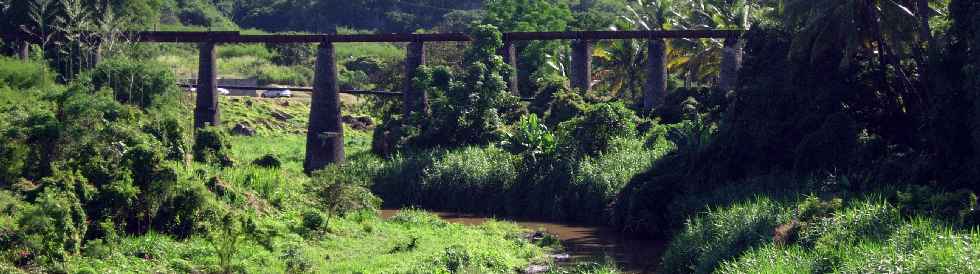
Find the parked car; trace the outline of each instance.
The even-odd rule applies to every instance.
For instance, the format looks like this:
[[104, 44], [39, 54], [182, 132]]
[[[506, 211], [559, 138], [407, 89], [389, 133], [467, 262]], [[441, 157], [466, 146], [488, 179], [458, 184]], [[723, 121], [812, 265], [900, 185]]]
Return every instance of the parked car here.
[[[230, 91], [228, 89], [222, 88], [217, 88], [218, 94], [223, 95], [230, 95]], [[197, 90], [198, 89], [193, 87], [192, 87], [185, 88], [185, 91], [188, 92], [196, 92]]]
[[262, 93], [261, 96], [267, 98], [291, 97], [292, 97], [292, 93], [291, 91], [287, 89], [282, 88], [280, 89], [276, 89], [268, 90]]

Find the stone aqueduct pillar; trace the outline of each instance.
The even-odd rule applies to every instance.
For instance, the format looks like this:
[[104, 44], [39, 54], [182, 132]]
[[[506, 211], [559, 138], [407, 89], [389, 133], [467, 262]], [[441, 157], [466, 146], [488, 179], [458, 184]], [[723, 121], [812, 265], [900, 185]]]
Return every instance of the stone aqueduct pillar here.
[[507, 80], [506, 78], [508, 88], [512, 95], [520, 97], [521, 95], [519, 89], [519, 76], [517, 66], [517, 58], [516, 47], [512, 41], [505, 41], [503, 47], [498, 51], [498, 55], [501, 55], [506, 63], [512, 67], [511, 75]]
[[571, 87], [587, 93], [591, 88], [592, 80], [591, 74], [592, 64], [592, 42], [587, 40], [578, 40], [573, 42], [572, 57], [571, 80], [570, 78]]
[[[320, 44], [316, 58], [315, 79], [308, 130], [304, 170], [308, 173], [327, 166], [344, 162], [344, 136], [340, 110], [339, 86], [337, 80], [337, 70], [333, 43], [326, 41]], [[196, 129], [210, 125], [220, 125], [220, 113], [218, 106], [216, 59], [215, 42], [200, 43], [200, 57], [197, 94], [197, 104], [194, 111], [194, 123]], [[645, 110], [651, 110], [663, 103], [666, 96], [666, 43], [662, 38], [649, 39], [648, 46], [647, 83], [644, 89], [643, 106]], [[415, 73], [425, 62], [424, 44], [420, 41], [410, 42], [407, 48], [407, 57], [405, 63], [404, 112], [406, 116], [414, 112], [428, 112], [427, 92], [414, 88], [412, 78]], [[572, 87], [585, 91], [591, 89], [592, 49], [592, 41], [583, 39], [573, 42], [571, 81]], [[741, 58], [738, 37], [725, 39], [718, 87], [726, 91], [735, 89]], [[507, 41], [499, 52], [504, 58], [505, 62], [516, 68], [517, 56], [513, 42]], [[508, 87], [513, 94], [518, 95], [518, 77], [515, 70], [508, 81]], [[24, 59], [28, 57], [29, 44], [24, 41], [17, 55]]]
[[342, 164], [345, 160], [343, 123], [341, 117], [339, 90], [334, 45], [328, 41], [320, 44], [316, 58], [314, 86], [311, 102], [311, 108], [307, 135], [306, 154], [304, 165], [304, 171], [309, 173], [332, 164]]
[[428, 95], [426, 91], [415, 87], [413, 79], [419, 67], [425, 64], [425, 58], [424, 43], [420, 41], [408, 43], [405, 65], [405, 78], [403, 86], [403, 107], [404, 117], [408, 117], [413, 113], [417, 112], [424, 113], [428, 112], [429, 106], [428, 99]]
[[738, 72], [741, 66], [741, 50], [739, 45], [740, 41], [738, 38], [727, 38], [724, 42], [724, 47], [722, 51], [722, 58], [720, 67], [719, 88], [724, 91], [730, 91], [736, 88], [738, 77]]
[[196, 91], [196, 106], [194, 110], [194, 128], [202, 128], [208, 126], [220, 126], [220, 114], [216, 79], [217, 75], [215, 42], [205, 42], [200, 44], [199, 59], [198, 84]]
[[647, 75], [646, 84], [643, 95], [643, 111], [649, 111], [663, 104], [666, 96], [667, 90], [666, 84], [667, 76], [666, 59], [667, 61], [666, 50], [666, 41], [662, 39], [649, 39], [647, 45], [648, 50]]
[[26, 40], [23, 40], [18, 42], [18, 58], [25, 61], [29, 59], [30, 53], [30, 42]]

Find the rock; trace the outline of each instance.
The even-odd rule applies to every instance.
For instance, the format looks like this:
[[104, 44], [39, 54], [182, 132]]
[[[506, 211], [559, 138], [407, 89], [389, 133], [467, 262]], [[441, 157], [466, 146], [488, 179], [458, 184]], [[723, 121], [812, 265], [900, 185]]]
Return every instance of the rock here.
[[288, 121], [288, 120], [293, 118], [293, 116], [287, 113], [282, 112], [278, 111], [274, 111], [270, 114], [276, 119], [282, 121]]
[[290, 102], [287, 100], [282, 100], [278, 103], [282, 106], [286, 107], [290, 106]]
[[545, 235], [544, 232], [540, 231], [535, 231], [534, 233], [529, 236], [531, 237], [529, 237], [531, 241], [539, 241], [543, 239], [544, 239]]
[[245, 136], [252, 136], [256, 135], [256, 130], [243, 123], [239, 123], [234, 126], [231, 131], [234, 135]]
[[359, 116], [361, 117], [356, 117], [356, 120], [369, 127], [373, 127], [374, 126], [374, 122], [372, 118], [367, 116]]
[[217, 177], [211, 177], [206, 184], [207, 189], [218, 196], [223, 196], [230, 193], [231, 189], [231, 185], [230, 185]]
[[524, 269], [522, 273], [529, 274], [544, 273], [550, 271], [550, 267], [546, 265], [531, 265]]
[[249, 206], [255, 210], [260, 213], [268, 213], [271, 207], [269, 203], [265, 200], [255, 193], [247, 190], [244, 194], [245, 201]]
[[220, 167], [234, 167], [235, 165], [235, 161], [229, 156], [225, 154], [224, 156], [223, 154], [219, 160], [219, 164], [222, 166]]
[[390, 130], [387, 130], [383, 127], [379, 127], [374, 130], [371, 147], [371, 150], [374, 154], [386, 157], [390, 156], [394, 151], [394, 141], [395, 133]]
[[12, 189], [20, 193], [25, 194], [31, 192], [33, 192], [38, 189], [40, 185], [33, 182], [29, 180], [21, 178], [16, 183], [12, 185]]
[[553, 260], [555, 262], [563, 262], [570, 261], [571, 257], [569, 254], [551, 254], [553, 255], [549, 255]]
[[343, 123], [348, 124], [352, 129], [357, 130], [368, 130], [374, 128], [374, 124], [373, 119], [367, 116], [361, 116], [343, 115], [342, 118]]

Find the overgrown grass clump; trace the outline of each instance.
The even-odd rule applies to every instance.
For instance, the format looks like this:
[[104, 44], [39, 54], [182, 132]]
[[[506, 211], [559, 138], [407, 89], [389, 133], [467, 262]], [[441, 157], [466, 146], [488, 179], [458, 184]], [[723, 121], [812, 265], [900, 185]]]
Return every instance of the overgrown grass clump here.
[[[901, 197], [909, 192], [892, 190], [870, 195], [823, 194], [816, 193], [793, 197], [776, 195], [771, 199], [764, 195], [732, 203], [719, 200], [706, 210], [692, 215], [675, 235], [662, 260], [661, 271], [665, 273], [944, 273], [977, 273], [976, 262], [980, 261], [980, 254], [976, 248], [980, 234], [974, 224], [958, 216], [976, 214], [975, 202], [971, 204], [969, 198], [960, 199], [943, 191], [929, 190], [930, 196], [914, 201]], [[925, 201], [930, 204], [958, 204], [952, 216], [937, 212], [915, 211], [916, 204]], [[759, 186], [746, 186], [753, 189]]]

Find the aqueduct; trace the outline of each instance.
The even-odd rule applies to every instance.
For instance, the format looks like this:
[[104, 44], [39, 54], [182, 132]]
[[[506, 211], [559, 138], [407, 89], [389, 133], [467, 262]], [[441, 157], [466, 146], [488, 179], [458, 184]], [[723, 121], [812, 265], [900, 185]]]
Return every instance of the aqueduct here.
[[[235, 31], [213, 31], [209, 32], [129, 32], [121, 35], [134, 42], [149, 43], [199, 43], [199, 55], [198, 85], [194, 114], [194, 128], [220, 124], [216, 63], [216, 45], [226, 43], [319, 43], [316, 59], [313, 91], [309, 121], [304, 169], [308, 172], [331, 164], [344, 162], [344, 146], [339, 93], [345, 92], [339, 89], [334, 43], [408, 42], [405, 64], [406, 83], [419, 67], [425, 63], [424, 44], [430, 42], [472, 41], [467, 35], [458, 33], [414, 34], [298, 34], [245, 35]], [[724, 90], [732, 90], [737, 80], [737, 72], [740, 65], [739, 40], [744, 30], [669, 30], [665, 31], [579, 31], [557, 32], [512, 32], [503, 34], [504, 46], [497, 52], [514, 68], [518, 63], [515, 42], [541, 40], [574, 40], [572, 54], [571, 83], [573, 88], [587, 90], [591, 88], [592, 78], [592, 43], [598, 40], [625, 39], [646, 39], [648, 50], [647, 79], [643, 94], [643, 108], [651, 109], [658, 104], [657, 100], [666, 94], [666, 48], [665, 39], [688, 38], [696, 39], [715, 38], [725, 39], [718, 87]], [[405, 84], [401, 95], [404, 101], [406, 114], [425, 110], [426, 104], [419, 101], [427, 97], [424, 90], [413, 90], [409, 84]], [[25, 33], [4, 33], [0, 37], [9, 41], [17, 41], [19, 58], [28, 59], [31, 42], [36, 44], [39, 40]], [[507, 82], [510, 93], [518, 94], [518, 77], [514, 74]]]

